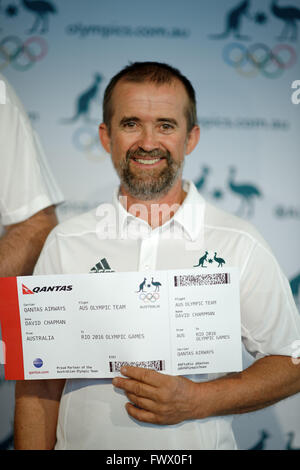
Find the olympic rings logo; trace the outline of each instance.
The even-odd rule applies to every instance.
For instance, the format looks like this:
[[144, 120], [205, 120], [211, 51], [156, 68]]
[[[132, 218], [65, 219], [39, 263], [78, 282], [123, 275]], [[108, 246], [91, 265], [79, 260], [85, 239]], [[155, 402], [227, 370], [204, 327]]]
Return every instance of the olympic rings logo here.
[[145, 302], [151, 302], [153, 303], [157, 301], [160, 297], [159, 293], [153, 292], [155, 293], [148, 292], [150, 293], [145, 293], [141, 292], [139, 296], [139, 299]]
[[246, 48], [243, 44], [234, 42], [225, 46], [222, 53], [224, 61], [230, 66], [235, 68], [240, 75], [247, 77], [253, 77], [260, 73], [265, 77], [274, 79], [279, 77], [283, 74], [285, 69], [292, 67], [296, 63], [297, 57], [294, 48], [287, 44], [278, 44], [271, 50], [267, 45], [260, 43], [256, 43]]
[[47, 42], [42, 38], [37, 36], [33, 36], [22, 42], [22, 40], [16, 36], [7, 36], [0, 41], [0, 71], [11, 64], [13, 68], [19, 71], [26, 71], [32, 67], [37, 62], [44, 58], [48, 51]]
[[98, 162], [106, 159], [106, 154], [101, 151], [101, 147], [97, 130], [93, 127], [83, 126], [76, 129], [73, 135], [73, 144], [79, 151], [84, 153], [87, 159], [93, 161]]

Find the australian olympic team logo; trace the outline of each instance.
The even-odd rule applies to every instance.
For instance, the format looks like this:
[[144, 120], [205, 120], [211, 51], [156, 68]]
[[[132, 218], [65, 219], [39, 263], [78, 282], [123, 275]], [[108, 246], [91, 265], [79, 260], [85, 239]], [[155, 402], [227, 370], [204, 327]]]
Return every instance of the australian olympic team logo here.
[[45, 57], [48, 51], [48, 45], [44, 38], [37, 36], [30, 37], [24, 41], [18, 37], [11, 35], [3, 38], [0, 42], [0, 71], [10, 65], [16, 70], [24, 72], [28, 70]]
[[223, 257], [217, 256], [217, 252], [214, 252], [214, 256], [207, 251], [205, 251], [205, 253], [200, 255], [200, 257], [197, 264], [192, 267], [199, 267], [203, 268], [208, 266], [214, 263], [214, 267], [216, 263], [217, 265], [217, 266], [222, 268], [225, 263], [226, 265], [226, 261], [222, 258]]
[[[300, 18], [300, 9], [298, 6], [281, 4], [279, 0], [272, 0], [269, 5], [267, 11], [253, 11], [253, 4], [251, 0], [240, 0], [231, 8], [225, 12], [225, 24], [223, 30], [219, 33], [209, 35], [210, 39], [217, 40], [223, 40], [232, 39], [240, 42], [232, 42], [225, 45], [222, 52], [222, 56], [225, 63], [236, 70], [240, 75], [249, 78], [260, 75], [270, 79], [278, 78], [283, 74], [285, 70], [290, 68], [297, 62], [297, 55], [294, 47], [286, 43], [289, 42], [297, 42], [298, 27], [297, 23]], [[276, 38], [280, 43], [272, 47], [262, 43], [253, 43], [247, 47], [240, 41], [250, 41], [251, 37], [243, 32], [248, 23], [256, 24], [258, 28], [266, 26], [272, 22], [273, 17], [276, 21], [276, 25], [281, 23], [281, 32]]]
[[151, 281], [151, 282], [146, 279], [148, 278], [144, 278], [142, 282], [139, 285], [139, 289], [140, 290], [136, 291], [139, 295], [139, 299], [146, 303], [153, 303], [159, 300], [160, 296], [159, 291], [160, 291], [161, 283], [158, 281], [154, 281], [154, 279], [152, 276]]
[[[1, 39], [0, 44], [0, 71], [10, 65], [16, 70], [23, 72], [27, 71], [46, 56], [48, 51], [48, 46], [47, 41], [39, 34], [44, 34], [48, 32], [49, 28], [49, 17], [57, 12], [56, 6], [49, 0], [41, 0], [37, 1], [25, 0], [19, 1], [20, 5], [13, 3], [4, 3], [0, 0], [0, 15], [4, 15], [8, 18], [12, 20], [16, 18], [18, 22], [23, 20], [18, 18], [21, 11], [21, 7], [33, 15], [33, 23], [31, 28], [25, 31], [26, 34], [33, 35], [24, 40], [14, 35], [8, 35]], [[9, 22], [6, 20], [5, 24], [9, 27]], [[0, 33], [3, 31], [0, 25]]]

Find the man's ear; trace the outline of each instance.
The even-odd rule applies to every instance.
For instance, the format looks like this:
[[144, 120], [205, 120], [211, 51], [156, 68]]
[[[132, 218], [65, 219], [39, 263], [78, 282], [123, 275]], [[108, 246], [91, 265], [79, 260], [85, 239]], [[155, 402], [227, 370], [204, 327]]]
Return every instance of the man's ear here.
[[187, 155], [191, 153], [197, 145], [199, 141], [200, 137], [200, 127], [197, 125], [195, 125], [190, 132], [187, 139], [186, 154]]
[[107, 126], [103, 123], [102, 122], [99, 126], [99, 137], [102, 145], [104, 149], [107, 153], [110, 153], [111, 149], [110, 141], [110, 137], [109, 132]]

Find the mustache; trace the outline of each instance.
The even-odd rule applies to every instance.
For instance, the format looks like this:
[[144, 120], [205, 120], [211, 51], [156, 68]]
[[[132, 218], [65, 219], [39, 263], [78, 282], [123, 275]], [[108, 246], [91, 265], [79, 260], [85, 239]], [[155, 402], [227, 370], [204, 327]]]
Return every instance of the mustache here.
[[128, 150], [126, 154], [126, 161], [128, 161], [132, 158], [150, 157], [155, 158], [166, 158], [169, 163], [172, 159], [171, 155], [169, 151], [164, 151], [160, 149], [155, 149], [148, 151], [144, 150], [144, 149], [139, 147], [139, 148], [133, 151], [132, 150]]

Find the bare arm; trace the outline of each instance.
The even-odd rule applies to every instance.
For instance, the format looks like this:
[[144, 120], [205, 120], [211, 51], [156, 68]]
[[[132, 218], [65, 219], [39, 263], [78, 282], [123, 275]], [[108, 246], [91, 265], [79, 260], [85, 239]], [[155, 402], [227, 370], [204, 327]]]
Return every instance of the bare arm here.
[[300, 366], [293, 363], [291, 357], [285, 356], [274, 356], [270, 355], [257, 361], [242, 372], [229, 375], [223, 378], [211, 382], [211, 390], [213, 394], [215, 402], [211, 408], [210, 415], [220, 415], [244, 413], [254, 411], [276, 403], [283, 399], [300, 392]]
[[206, 418], [210, 416], [216, 416], [249, 412], [268, 406], [300, 391], [300, 366], [293, 364], [291, 358], [286, 356], [267, 356], [257, 361], [247, 369], [239, 373], [234, 373], [213, 381], [196, 383], [182, 377], [164, 375], [157, 372], [139, 368], [129, 367], [121, 372], [130, 379], [117, 378], [112, 381], [114, 385], [125, 390], [131, 403], [126, 404], [127, 412], [136, 419], [141, 421], [159, 424], [174, 424], [185, 420]]
[[0, 277], [3, 277], [32, 274], [34, 266], [37, 260], [47, 236], [52, 229], [57, 224], [57, 220], [54, 207], [52, 206], [40, 211], [23, 222], [7, 226], [5, 234], [0, 239]]
[[30, 381], [16, 381], [16, 388], [15, 417], [15, 430], [14, 435], [15, 449], [20, 450], [50, 450], [54, 448], [56, 440], [56, 430], [58, 415], [59, 405], [65, 381], [66, 380], [34, 380]]

